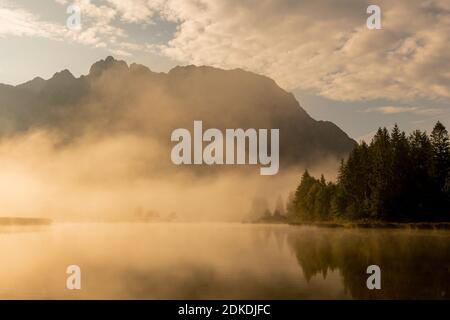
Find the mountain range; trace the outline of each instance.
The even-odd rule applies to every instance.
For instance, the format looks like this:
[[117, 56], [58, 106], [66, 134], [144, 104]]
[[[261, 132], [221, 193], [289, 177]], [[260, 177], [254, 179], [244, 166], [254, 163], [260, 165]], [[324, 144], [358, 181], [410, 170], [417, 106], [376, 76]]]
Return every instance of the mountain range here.
[[178, 66], [166, 73], [153, 72], [145, 66], [134, 63], [130, 65], [123, 61], [108, 57], [93, 64], [87, 75], [76, 77], [68, 70], [57, 72], [48, 81], [38, 77], [17, 86], [0, 84], [0, 137], [15, 135], [35, 129], [44, 129], [56, 132], [68, 143], [84, 134], [110, 135], [122, 132], [134, 133], [170, 142], [170, 132], [176, 128], [191, 128], [194, 120], [202, 120], [205, 127], [224, 128], [280, 128], [280, 152], [281, 166], [312, 164], [326, 157], [344, 158], [355, 145], [355, 141], [332, 122], [315, 120], [308, 115], [293, 95], [279, 87], [272, 79], [240, 69], [224, 70], [206, 66]]

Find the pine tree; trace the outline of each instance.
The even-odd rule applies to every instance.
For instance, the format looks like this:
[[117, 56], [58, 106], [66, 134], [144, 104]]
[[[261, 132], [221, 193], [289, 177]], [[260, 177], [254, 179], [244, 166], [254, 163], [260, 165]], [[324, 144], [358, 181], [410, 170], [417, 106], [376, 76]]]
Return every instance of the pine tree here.
[[279, 216], [277, 217], [284, 215], [285, 213], [283, 201], [281, 195], [278, 196], [275, 206], [274, 215], [275, 216]]
[[374, 219], [385, 219], [389, 213], [389, 209], [388, 205], [389, 199], [389, 188], [391, 184], [392, 170], [392, 151], [391, 138], [386, 128], [379, 128], [370, 145], [371, 173], [369, 180], [369, 187], [371, 191], [370, 204], [369, 202], [370, 207], [369, 211], [370, 213], [370, 217]]
[[410, 202], [409, 196], [408, 198], [411, 177], [409, 173], [411, 169], [410, 166], [410, 148], [408, 140], [405, 133], [400, 131], [398, 126], [396, 123], [391, 133], [392, 159], [392, 174], [387, 202], [388, 202], [389, 212], [389, 219], [398, 219], [407, 214], [406, 210], [409, 210], [408, 206]]
[[443, 186], [448, 172], [450, 161], [450, 149], [449, 138], [448, 133], [445, 127], [438, 121], [434, 127], [430, 138], [432, 145], [433, 149], [434, 171], [439, 186]]
[[448, 133], [444, 126], [438, 121], [429, 137], [426, 133], [418, 130], [411, 133], [409, 137], [395, 125], [390, 134], [386, 128], [380, 128], [368, 146], [364, 141], [356, 146], [346, 160], [342, 160], [339, 170], [336, 184], [326, 181], [323, 175], [318, 179], [311, 176], [307, 170], [303, 173], [301, 181], [289, 203], [288, 211], [305, 220], [311, 221], [335, 219], [335, 218], [352, 220], [369, 219], [403, 221], [425, 220], [430, 221], [440, 219], [450, 221], [450, 143]]
[[435, 194], [434, 200], [435, 202], [435, 213], [438, 214], [444, 212], [448, 206], [448, 202], [446, 194], [446, 182], [449, 174], [450, 158], [450, 146], [448, 133], [444, 125], [438, 121], [434, 127], [430, 137], [431, 142], [433, 149], [433, 172], [435, 184], [434, 188]]
[[430, 140], [426, 133], [416, 129], [409, 137], [410, 155], [409, 185], [410, 187], [407, 195], [409, 199], [409, 205], [407, 209], [412, 219], [420, 219], [420, 215], [424, 212], [426, 208], [431, 208], [434, 204], [434, 184], [432, 176], [433, 170], [433, 148]]

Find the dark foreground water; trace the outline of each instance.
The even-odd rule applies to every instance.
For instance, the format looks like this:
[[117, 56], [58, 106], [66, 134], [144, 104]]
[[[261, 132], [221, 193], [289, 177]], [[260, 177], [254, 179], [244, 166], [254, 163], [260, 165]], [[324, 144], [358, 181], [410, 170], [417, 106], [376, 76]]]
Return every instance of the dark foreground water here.
[[[62, 298], [67, 299], [101, 299], [105, 298], [120, 299], [290, 299], [368, 299], [372, 298], [395, 299], [450, 299], [450, 232], [421, 230], [356, 230], [274, 225], [226, 224], [57, 224], [52, 226], [35, 228], [30, 227], [0, 228], [0, 251], [2, 255], [0, 267], [0, 299]], [[368, 290], [366, 286], [366, 267], [372, 264], [380, 265], [382, 274], [382, 290]], [[82, 289], [78, 291], [66, 290], [66, 267], [74, 264], [80, 266]]]

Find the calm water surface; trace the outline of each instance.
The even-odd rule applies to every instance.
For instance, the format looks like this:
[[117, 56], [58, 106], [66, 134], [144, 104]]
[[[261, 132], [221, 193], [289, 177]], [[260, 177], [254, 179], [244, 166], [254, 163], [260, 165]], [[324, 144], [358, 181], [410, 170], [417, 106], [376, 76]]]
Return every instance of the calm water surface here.
[[[58, 224], [42, 228], [19, 227], [13, 229], [0, 226], [0, 250], [2, 257], [0, 268], [0, 299], [62, 298], [67, 299], [295, 299], [366, 299], [370, 298], [399, 299], [437, 298], [450, 300], [450, 231], [368, 230], [333, 229], [277, 225], [223, 224], [154, 224], [125, 223], [121, 224]], [[80, 265], [82, 272], [82, 291], [66, 290], [66, 267], [73, 264]], [[382, 273], [382, 290], [371, 291], [366, 288], [366, 267], [372, 264], [380, 265]]]

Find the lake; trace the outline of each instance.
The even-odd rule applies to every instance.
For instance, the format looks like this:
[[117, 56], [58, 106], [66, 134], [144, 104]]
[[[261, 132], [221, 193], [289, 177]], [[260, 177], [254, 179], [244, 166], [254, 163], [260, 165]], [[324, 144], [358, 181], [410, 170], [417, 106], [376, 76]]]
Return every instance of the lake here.
[[[185, 223], [107, 223], [83, 224], [79, 223], [32, 227], [0, 227], [0, 250], [2, 257], [0, 268], [0, 299], [7, 299], [188, 299], [444, 299], [450, 299], [450, 232], [427, 230], [341, 229], [280, 225]], [[81, 269], [82, 290], [66, 290], [66, 267], [77, 264]], [[381, 267], [381, 290], [368, 290], [366, 286], [366, 268], [373, 263]]]

